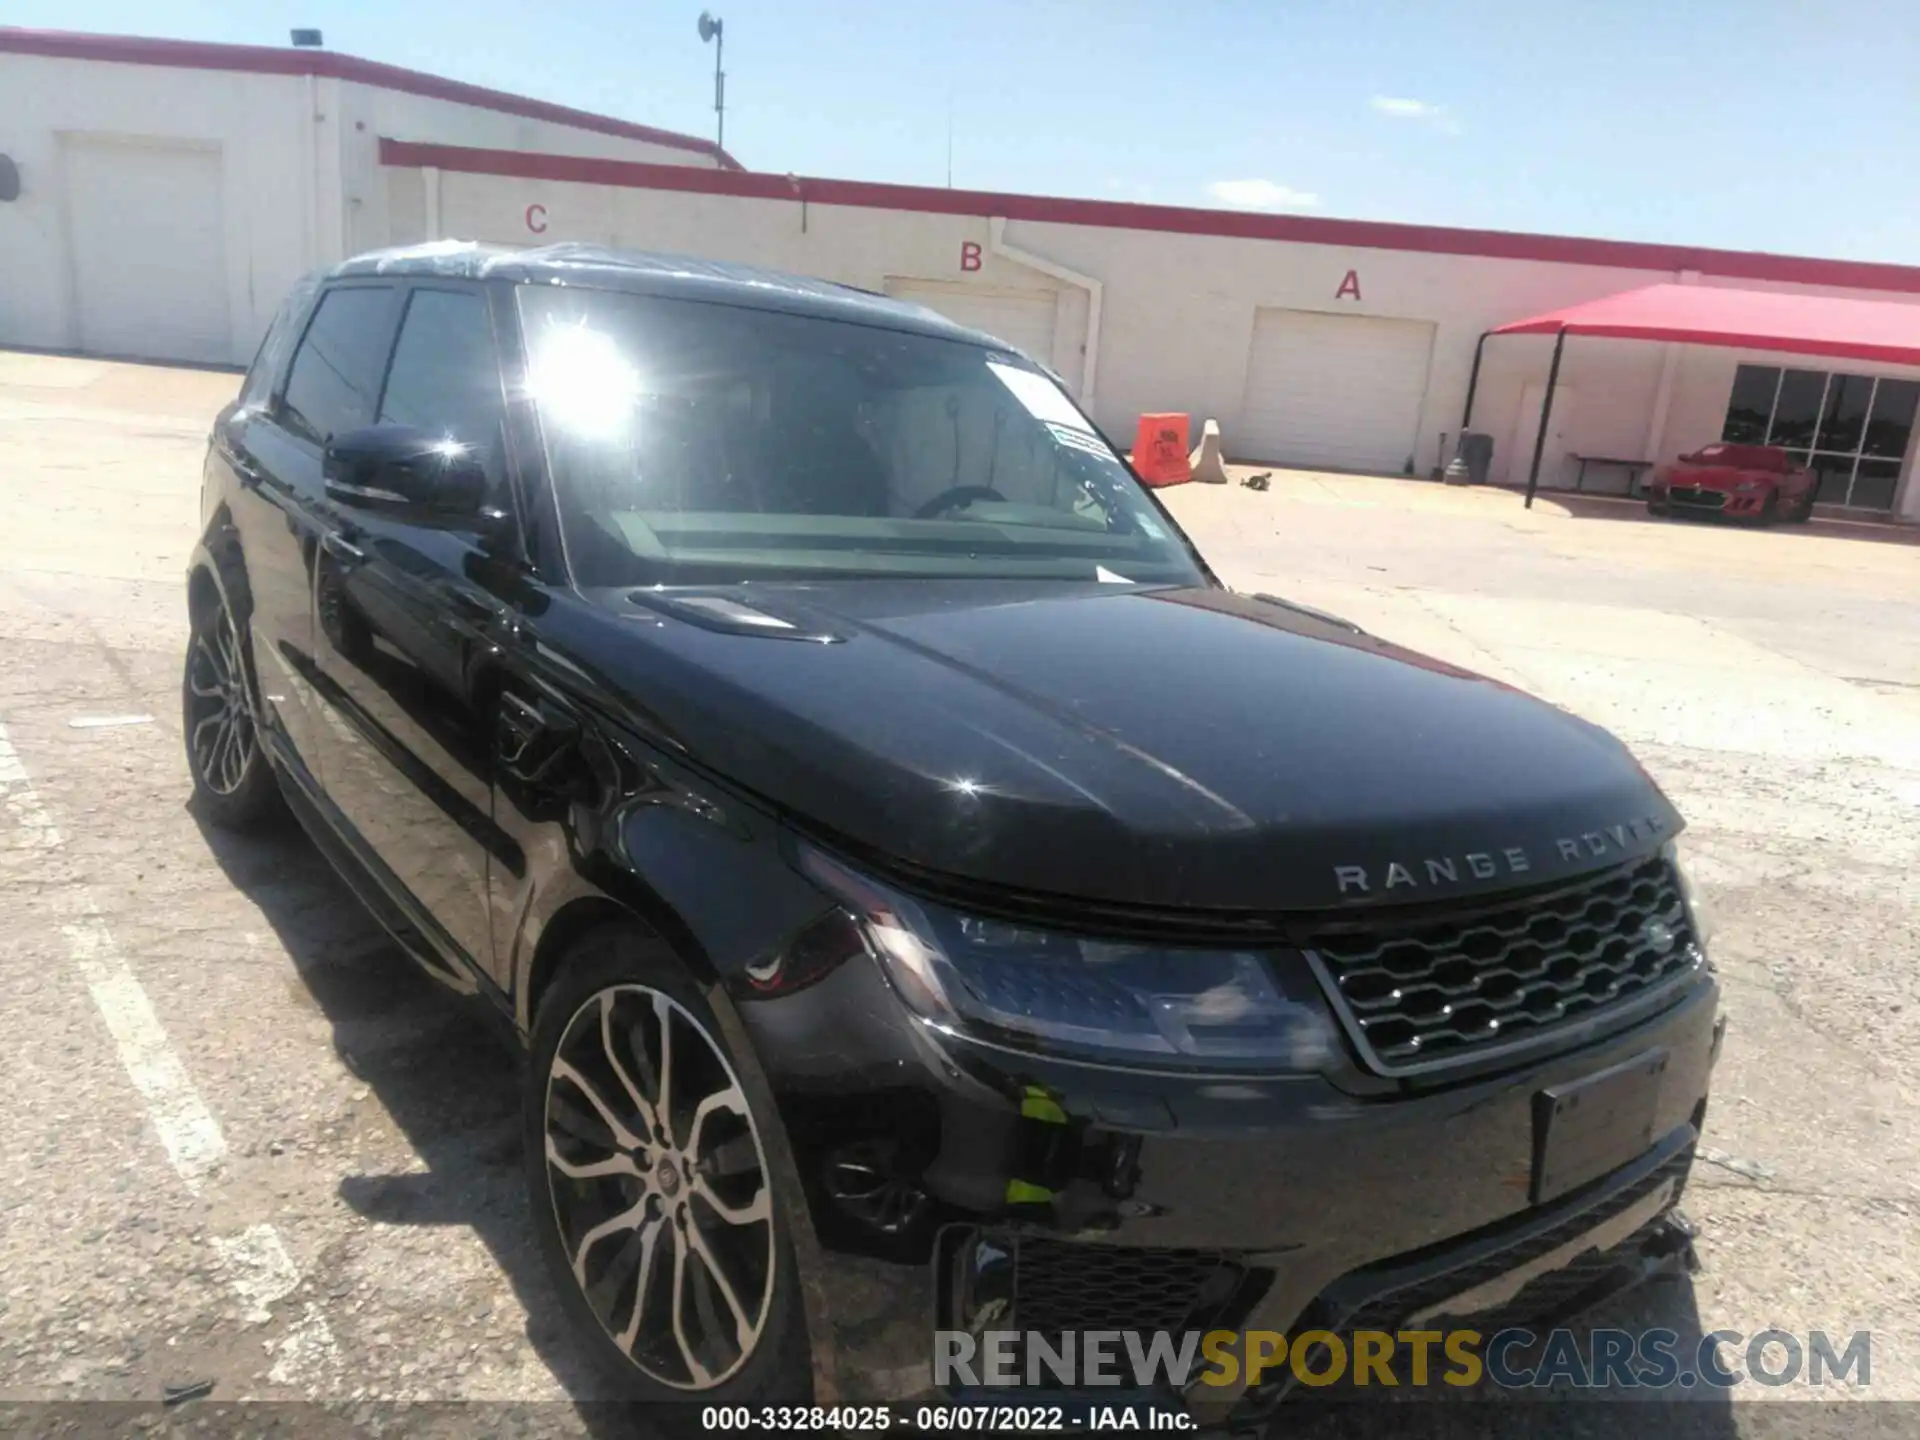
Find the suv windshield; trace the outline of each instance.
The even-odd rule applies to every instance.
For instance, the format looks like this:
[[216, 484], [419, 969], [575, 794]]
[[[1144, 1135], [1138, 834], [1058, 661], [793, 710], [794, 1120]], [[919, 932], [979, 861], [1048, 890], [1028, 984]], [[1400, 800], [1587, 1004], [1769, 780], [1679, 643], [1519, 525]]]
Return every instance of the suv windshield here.
[[754, 578], [821, 576], [1023, 577], [1194, 584], [1202, 577], [1188, 547], [1065, 393], [1029, 361], [977, 345], [850, 322], [722, 304], [561, 287], [521, 287], [519, 298], [527, 342], [529, 387], [538, 407], [570, 565], [581, 586], [728, 582]]

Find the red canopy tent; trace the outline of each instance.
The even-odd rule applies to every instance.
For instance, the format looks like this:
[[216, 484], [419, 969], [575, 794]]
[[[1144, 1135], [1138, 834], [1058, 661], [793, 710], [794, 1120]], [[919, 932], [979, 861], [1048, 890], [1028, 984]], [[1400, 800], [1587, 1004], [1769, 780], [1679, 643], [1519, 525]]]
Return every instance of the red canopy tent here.
[[1565, 339], [1572, 334], [1758, 349], [1920, 366], [1920, 304], [1661, 283], [1570, 306], [1485, 331], [1477, 345], [1461, 432], [1469, 429], [1483, 346], [1490, 335], [1552, 334], [1556, 336], [1540, 423], [1528, 478], [1526, 504], [1533, 504]]

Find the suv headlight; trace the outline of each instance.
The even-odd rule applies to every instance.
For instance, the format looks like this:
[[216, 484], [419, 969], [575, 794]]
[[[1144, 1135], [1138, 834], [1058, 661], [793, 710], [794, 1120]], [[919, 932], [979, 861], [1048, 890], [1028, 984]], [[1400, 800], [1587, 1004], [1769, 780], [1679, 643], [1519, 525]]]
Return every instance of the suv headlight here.
[[972, 1038], [1092, 1060], [1181, 1070], [1208, 1069], [1299, 1073], [1323, 1070], [1337, 1054], [1330, 1014], [1303, 961], [1288, 952], [1178, 948], [1152, 942], [1096, 940], [958, 912], [901, 894], [803, 845], [801, 870], [846, 906], [873, 956], [906, 1006], [930, 1022]]
[[1673, 866], [1694, 933], [1696, 941], [1704, 952], [1716, 926], [1714, 916], [1689, 871], [1685, 849], [1678, 839], [1668, 842], [1664, 849], [1665, 857]]

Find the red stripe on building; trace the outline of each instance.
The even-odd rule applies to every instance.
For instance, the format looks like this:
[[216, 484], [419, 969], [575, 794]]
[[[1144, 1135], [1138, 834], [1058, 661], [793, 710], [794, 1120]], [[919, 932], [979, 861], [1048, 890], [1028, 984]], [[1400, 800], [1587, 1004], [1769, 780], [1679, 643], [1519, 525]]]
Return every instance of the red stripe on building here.
[[1518, 260], [1671, 273], [1695, 270], [1716, 277], [1920, 294], [1920, 267], [1548, 235], [1228, 211], [876, 183], [742, 171], [721, 172], [645, 163], [407, 142], [383, 137], [380, 152], [382, 164], [521, 178], [842, 206], [1009, 219], [1156, 232]]

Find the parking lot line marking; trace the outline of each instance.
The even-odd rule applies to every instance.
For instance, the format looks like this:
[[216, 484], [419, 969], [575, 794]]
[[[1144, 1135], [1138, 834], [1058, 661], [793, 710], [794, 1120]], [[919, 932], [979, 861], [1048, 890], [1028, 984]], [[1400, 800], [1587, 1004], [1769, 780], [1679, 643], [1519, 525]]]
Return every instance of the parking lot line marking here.
[[[177, 1173], [193, 1193], [228, 1153], [224, 1136], [172, 1046], [145, 991], [118, 950], [90, 886], [64, 863], [62, 832], [37, 791], [4, 723], [0, 723], [0, 805], [12, 816], [27, 847], [42, 853], [69, 883], [51, 892], [70, 917], [62, 926], [69, 953], [113, 1039], [121, 1063], [137, 1091]], [[232, 1238], [213, 1237], [230, 1287], [246, 1307], [247, 1323], [260, 1324], [271, 1320], [271, 1305], [296, 1291], [302, 1277], [276, 1228], [261, 1222]], [[341, 1356], [325, 1316], [310, 1301], [282, 1338], [268, 1379], [277, 1384], [308, 1388], [337, 1373]]]
[[232, 1287], [249, 1308], [244, 1317], [251, 1323], [264, 1323], [270, 1316], [269, 1305], [293, 1292], [299, 1282], [299, 1274], [277, 1231], [268, 1223], [257, 1223], [235, 1237], [214, 1237], [213, 1243], [227, 1270]]
[[71, 953], [114, 1040], [123, 1067], [145, 1101], [148, 1114], [178, 1175], [196, 1192], [201, 1180], [224, 1161], [227, 1146], [217, 1123], [199, 1095], [169, 1041], [144, 990], [123, 961], [104, 922], [95, 915], [63, 927]]
[[308, 1301], [300, 1318], [294, 1321], [279, 1342], [269, 1378], [274, 1383], [311, 1392], [322, 1382], [336, 1377], [340, 1373], [341, 1357], [338, 1345], [324, 1316], [316, 1304]]
[[[246, 1308], [242, 1318], [250, 1325], [266, 1324], [271, 1318], [271, 1305], [293, 1294], [301, 1282], [300, 1273], [275, 1226], [265, 1222], [254, 1224], [237, 1236], [212, 1239], [231, 1286]], [[333, 1333], [319, 1307], [309, 1300], [275, 1346], [275, 1360], [268, 1377], [274, 1383], [308, 1390], [338, 1374], [341, 1355]]]
[[[227, 1146], [217, 1123], [193, 1085], [157, 1017], [148, 997], [117, 948], [91, 889], [75, 875], [70, 886], [56, 893], [70, 914], [62, 928], [71, 957], [111, 1035], [121, 1063], [145, 1103], [146, 1112], [176, 1172], [196, 1194], [203, 1179], [224, 1160]], [[64, 842], [56, 821], [39, 796], [4, 724], [0, 724], [0, 803], [12, 814], [29, 846], [57, 858]]]

